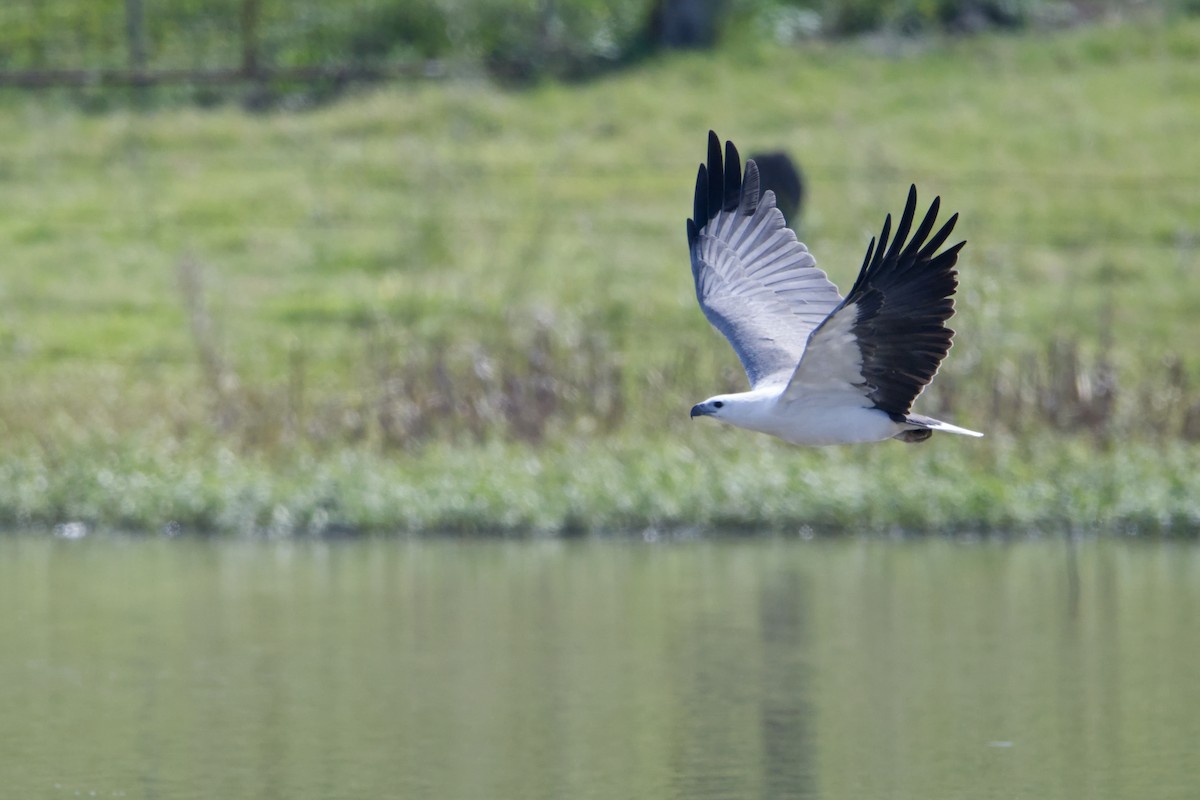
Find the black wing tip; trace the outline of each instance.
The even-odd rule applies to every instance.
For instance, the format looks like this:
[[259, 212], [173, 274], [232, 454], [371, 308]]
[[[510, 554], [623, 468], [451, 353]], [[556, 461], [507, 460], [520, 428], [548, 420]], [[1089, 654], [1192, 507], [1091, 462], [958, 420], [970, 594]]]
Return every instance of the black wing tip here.
[[863, 355], [863, 375], [870, 387], [869, 396], [876, 407], [894, 414], [907, 414], [913, 401], [932, 380], [952, 344], [954, 332], [946, 323], [954, 314], [954, 296], [958, 283], [954, 266], [965, 240], [939, 251], [952, 232], [959, 216], [956, 212], [932, 235], [942, 199], [935, 196], [918, 227], [909, 235], [909, 228], [915, 218], [917, 195], [915, 183], [910, 185], [905, 207], [889, 249], [887, 238], [893, 231], [891, 214], [887, 215], [879, 240], [872, 239], [860, 274], [845, 303], [858, 303], [859, 315], [855, 325]]
[[725, 150], [724, 183], [724, 195], [721, 207], [722, 211], [732, 211], [736, 209], [740, 200], [742, 184], [742, 177], [740, 156], [732, 141], [726, 141]]
[[743, 169], [739, 152], [732, 141], [727, 140], [722, 148], [720, 137], [711, 128], [708, 132], [706, 161], [699, 165], [695, 190], [692, 220], [697, 231], [702, 230], [719, 212], [736, 210], [743, 199]]
[[691, 220], [699, 227], [704, 224], [704, 218], [707, 212], [707, 208], [706, 203], [702, 202], [707, 198], [707, 170], [705, 165], [701, 164], [698, 169], [695, 185], [693, 207], [693, 215]]
[[711, 130], [708, 145], [707, 161], [708, 181], [706, 203], [706, 222], [714, 216], [720, 208], [724, 197], [724, 181], [725, 175], [721, 148], [719, 139]]
[[[923, 220], [914, 233], [908, 237], [915, 215], [918, 193], [914, 182], [909, 188], [904, 210], [894, 231], [895, 235], [888, 248], [893, 222], [891, 213], [887, 214], [878, 239], [873, 238], [869, 247], [857, 280], [850, 293], [865, 288], [867, 283], [884, 277], [882, 273], [906, 273], [913, 267], [927, 264], [936, 257], [941, 258], [936, 253], [952, 232], [960, 216], [956, 211], [930, 239], [929, 234], [936, 222], [941, 204], [940, 195], [933, 198]], [[955, 254], [966, 244], [965, 240], [952, 248]], [[945, 251], [940, 255], [946, 255], [950, 251]]]
[[957, 262], [961, 250], [967, 244], [967, 240], [962, 240], [939, 253], [935, 256], [931, 258], [930, 262], [937, 261], [943, 268], [951, 270], [952, 275], [957, 275], [957, 271], [953, 269]]

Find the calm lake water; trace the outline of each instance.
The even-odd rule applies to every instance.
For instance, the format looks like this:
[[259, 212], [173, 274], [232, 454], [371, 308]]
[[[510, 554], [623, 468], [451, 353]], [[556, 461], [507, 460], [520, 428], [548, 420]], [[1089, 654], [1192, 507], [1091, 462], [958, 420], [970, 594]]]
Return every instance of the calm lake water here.
[[89, 538], [0, 537], [0, 797], [580, 799], [841, 798], [1200, 798], [1200, 549], [1193, 545], [1059, 539], [1002, 543], [914, 540], [475, 543], [454, 541], [287, 543]]

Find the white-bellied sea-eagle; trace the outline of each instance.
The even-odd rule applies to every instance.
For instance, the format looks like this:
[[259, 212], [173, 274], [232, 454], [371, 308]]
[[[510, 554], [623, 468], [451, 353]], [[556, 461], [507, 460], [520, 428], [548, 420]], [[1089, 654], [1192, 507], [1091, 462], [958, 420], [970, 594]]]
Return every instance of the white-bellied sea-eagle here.
[[982, 434], [910, 411], [914, 400], [932, 380], [951, 345], [953, 331], [945, 324], [954, 312], [953, 297], [957, 284], [955, 266], [962, 241], [938, 253], [957, 222], [957, 213], [933, 234], [941, 198], [935, 198], [920, 224], [912, 231], [917, 201], [916, 188], [911, 186], [904, 211], [892, 237], [890, 214], [877, 241], [873, 238], [856, 281], [844, 299], [785, 222], [770, 191], [760, 194], [758, 169], [748, 160], [743, 174], [737, 149], [727, 141], [723, 156], [719, 138], [710, 130], [706, 163], [700, 166], [696, 183], [693, 218], [688, 220], [687, 231], [697, 298], [706, 318], [730, 341], [749, 377], [751, 391], [713, 396], [691, 408], [691, 417], [709, 416], [736, 426], [776, 436], [797, 445], [823, 445], [877, 441], [893, 438], [908, 442], [924, 441], [936, 430], [977, 437]]

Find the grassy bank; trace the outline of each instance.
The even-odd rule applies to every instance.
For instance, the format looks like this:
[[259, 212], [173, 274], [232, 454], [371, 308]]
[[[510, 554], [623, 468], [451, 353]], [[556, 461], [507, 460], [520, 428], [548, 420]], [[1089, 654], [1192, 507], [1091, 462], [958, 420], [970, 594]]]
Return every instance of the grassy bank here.
[[[718, 525], [833, 528], [1190, 525], [1189, 484], [1200, 446], [1198, 374], [1200, 215], [1197, 80], [1200, 23], [1088, 29], [1058, 36], [816, 44], [802, 52], [769, 46], [676, 56], [592, 84], [507, 92], [477, 83], [419, 84], [373, 91], [312, 112], [251, 115], [234, 108], [84, 113], [52, 96], [0, 96], [0, 202], [1, 518], [25, 524], [73, 521], [157, 530], [174, 521], [187, 529], [550, 530]], [[959, 340], [922, 409], [992, 433], [985, 441], [804, 452], [687, 421], [691, 402], [742, 382], [733, 355], [695, 309], [682, 231], [695, 171], [710, 126], [748, 151], [786, 146], [807, 171], [811, 200], [800, 233], [837, 284], [848, 287], [868, 240], [913, 182], [963, 216]]]
[[218, 449], [195, 452], [141, 448], [130, 451], [75, 452], [68, 462], [43, 455], [4, 459], [0, 466], [0, 522], [15, 528], [50, 530], [69, 536], [104, 529], [165, 533], [226, 532], [280, 536], [442, 532], [508, 536], [631, 533], [671, 536], [713, 531], [796, 534], [1108, 532], [1192, 536], [1200, 525], [1200, 482], [1194, 446], [1135, 446], [1098, 454], [1090, 443], [1062, 439], [1031, 444], [1001, 439], [982, 449], [948, 442], [914, 451], [897, 446], [804, 451], [757, 442], [750, 446], [732, 434], [715, 443], [612, 440], [533, 449], [519, 444], [469, 448], [433, 447], [416, 458], [388, 458], [360, 449], [300, 456], [284, 464]]

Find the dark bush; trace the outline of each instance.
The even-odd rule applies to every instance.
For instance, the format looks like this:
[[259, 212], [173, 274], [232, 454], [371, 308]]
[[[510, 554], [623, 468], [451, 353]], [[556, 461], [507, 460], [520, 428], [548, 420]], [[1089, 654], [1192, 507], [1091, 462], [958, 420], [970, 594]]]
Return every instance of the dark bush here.
[[425, 58], [444, 57], [449, 54], [450, 40], [446, 15], [443, 9], [432, 0], [406, 0], [406, 2], [383, 4], [362, 15], [355, 25], [349, 38], [349, 48], [355, 57], [379, 58], [414, 55]]

